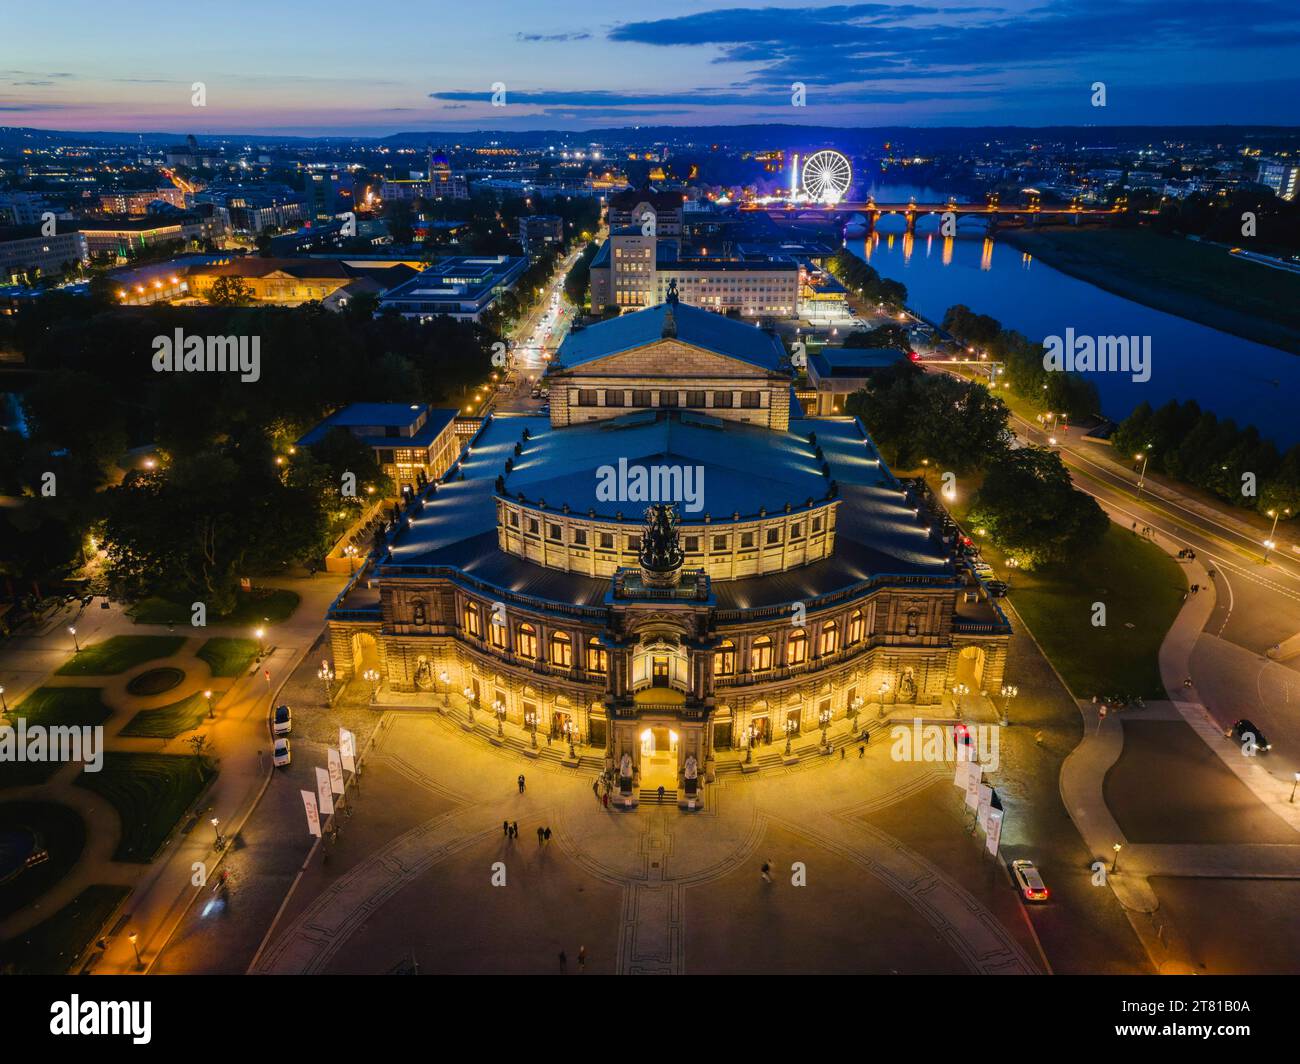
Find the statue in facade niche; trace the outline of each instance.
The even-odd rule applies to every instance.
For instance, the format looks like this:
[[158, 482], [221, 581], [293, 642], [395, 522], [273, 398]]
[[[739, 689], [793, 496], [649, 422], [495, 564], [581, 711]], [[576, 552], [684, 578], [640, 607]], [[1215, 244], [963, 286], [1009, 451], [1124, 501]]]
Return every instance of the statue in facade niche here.
[[697, 778], [698, 772], [698, 763], [694, 755], [688, 755], [685, 761], [684, 770], [684, 779], [691, 780]]
[[630, 779], [632, 775], [632, 761], [629, 754], [625, 753], [621, 756], [620, 765], [620, 776], [626, 779]]

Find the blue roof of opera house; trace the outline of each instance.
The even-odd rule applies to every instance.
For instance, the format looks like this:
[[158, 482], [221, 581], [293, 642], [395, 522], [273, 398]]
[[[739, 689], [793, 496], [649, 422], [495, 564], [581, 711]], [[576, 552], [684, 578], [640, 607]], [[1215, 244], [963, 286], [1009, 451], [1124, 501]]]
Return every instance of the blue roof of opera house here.
[[[882, 575], [953, 576], [942, 548], [930, 538], [856, 418], [818, 418], [792, 421], [789, 434], [728, 423], [724, 431], [660, 416], [652, 423], [611, 428], [589, 425], [553, 429], [546, 419], [498, 414], [487, 421], [462, 458], [393, 543], [389, 566], [450, 566], [492, 586], [561, 603], [601, 605], [610, 581], [546, 568], [500, 551], [497, 540], [495, 483], [509, 458], [522, 463], [509, 477], [508, 491], [545, 496], [548, 508], [558, 509], [562, 500], [538, 489], [548, 477], [560, 488], [587, 492], [594, 501], [596, 467], [621, 455], [678, 454], [705, 464], [705, 511], [724, 509], [715, 502], [715, 491], [733, 500], [749, 499], [749, 506], [733, 502], [725, 512], [756, 513], [755, 501], [773, 511], [783, 508], [785, 488], [803, 487], [797, 506], [810, 495], [822, 501], [826, 483], [806, 436], [814, 431], [840, 491], [834, 557], [783, 573], [712, 583], [719, 607], [746, 608], [812, 598]], [[625, 521], [639, 525], [643, 506], [626, 503]], [[594, 452], [593, 439], [605, 433], [619, 444]], [[534, 457], [554, 455], [534, 476], [527, 470]], [[526, 427], [530, 435], [518, 460], [513, 452]], [[770, 448], [759, 443], [755, 433], [773, 437]], [[762, 486], [769, 471], [763, 463], [771, 463], [772, 485]], [[531, 477], [532, 490], [518, 488], [524, 477]], [[697, 516], [683, 513], [684, 523], [693, 524]], [[592, 503], [599, 512], [616, 507]], [[792, 453], [779, 459], [781, 448]]]
[[[331, 414], [296, 442], [301, 446], [311, 446], [321, 441], [334, 428], [344, 428], [368, 445], [376, 447], [424, 446], [432, 442], [456, 416], [457, 410], [427, 407], [422, 404], [384, 403], [353, 403]], [[427, 414], [425, 421], [412, 435], [387, 436], [382, 431], [370, 434], [357, 434], [357, 428], [382, 429], [387, 426], [407, 428], [423, 414]]]
[[673, 313], [676, 340], [773, 372], [778, 372], [786, 354], [780, 340], [773, 334], [752, 325], [706, 310], [679, 302], [662, 304], [570, 332], [560, 347], [550, 372], [560, 372], [592, 361], [651, 344], [663, 339], [665, 319], [669, 313]]

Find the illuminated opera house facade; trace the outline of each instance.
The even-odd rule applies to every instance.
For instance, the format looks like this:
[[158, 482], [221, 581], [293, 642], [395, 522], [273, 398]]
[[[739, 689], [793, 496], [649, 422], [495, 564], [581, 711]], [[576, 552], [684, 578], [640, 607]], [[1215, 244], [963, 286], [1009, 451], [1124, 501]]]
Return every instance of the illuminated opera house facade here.
[[957, 684], [977, 694], [1001, 685], [1009, 632], [1005, 617], [965, 568], [917, 489], [896, 480], [855, 417], [802, 418], [783, 346], [769, 331], [675, 301], [573, 331], [548, 370], [550, 418], [498, 414], [487, 419], [451, 469], [412, 501], [369, 572], [329, 612], [335, 668], [341, 678], [369, 676], [393, 704], [470, 707], [495, 730], [498, 718], [544, 737], [575, 736], [613, 767], [670, 787], [741, 759], [746, 745], [785, 741], [788, 730], [808, 736], [829, 721], [951, 701]]

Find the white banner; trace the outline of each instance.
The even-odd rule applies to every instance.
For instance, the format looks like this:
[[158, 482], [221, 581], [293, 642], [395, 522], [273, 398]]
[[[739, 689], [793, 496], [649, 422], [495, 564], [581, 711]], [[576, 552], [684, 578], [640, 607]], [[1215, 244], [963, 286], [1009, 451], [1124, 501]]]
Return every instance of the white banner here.
[[986, 849], [992, 855], [997, 857], [1003, 821], [1004, 810], [990, 809], [988, 816]]
[[981, 830], [987, 831], [987, 820], [991, 807], [993, 788], [989, 785], [983, 783], [979, 784], [979, 796], [977, 814], [977, 822]]
[[317, 837], [321, 837], [321, 828], [315, 793], [304, 790], [300, 792], [305, 805], [309, 833]]
[[971, 763], [959, 755], [956, 760], [956, 767], [953, 782], [956, 787], [965, 790], [967, 786], [967, 770]]
[[968, 773], [966, 783], [966, 795], [965, 800], [968, 808], [977, 809], [979, 802], [979, 789], [982, 777], [982, 766], [975, 762], [971, 762], [967, 765]]
[[340, 751], [333, 748], [327, 748], [328, 760], [328, 772], [330, 780], [331, 789], [334, 794], [343, 794], [345, 790], [342, 763]]
[[325, 815], [332, 814], [334, 810], [329, 775], [326, 769], [317, 766], [315, 770], [317, 782], [317, 794], [320, 811]]
[[339, 745], [342, 761], [342, 765], [345, 771], [355, 774], [356, 770], [355, 763], [355, 737], [349, 730], [339, 727]]

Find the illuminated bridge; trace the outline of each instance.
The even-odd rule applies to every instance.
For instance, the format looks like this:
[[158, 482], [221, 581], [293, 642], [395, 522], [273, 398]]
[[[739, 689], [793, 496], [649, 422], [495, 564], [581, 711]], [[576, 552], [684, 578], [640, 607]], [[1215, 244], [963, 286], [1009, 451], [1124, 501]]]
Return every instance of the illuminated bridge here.
[[745, 210], [760, 210], [782, 215], [861, 215], [869, 232], [880, 218], [887, 215], [903, 215], [909, 232], [914, 230], [918, 218], [925, 215], [941, 216], [950, 212], [959, 221], [971, 217], [983, 219], [988, 230], [993, 232], [1000, 224], [1014, 223], [1033, 226], [1038, 218], [1060, 221], [1067, 219], [1073, 224], [1078, 224], [1080, 220], [1097, 221], [1117, 218], [1127, 210], [1127, 201], [1123, 196], [1111, 207], [1086, 207], [1077, 203], [1043, 206], [1037, 193], [1027, 190], [1027, 201], [1019, 205], [1002, 205], [996, 196], [987, 197], [985, 203], [959, 203], [953, 200], [942, 203], [886, 203], [870, 198], [865, 201], [843, 201], [833, 204], [774, 203], [770, 204], [748, 203], [741, 206]]

